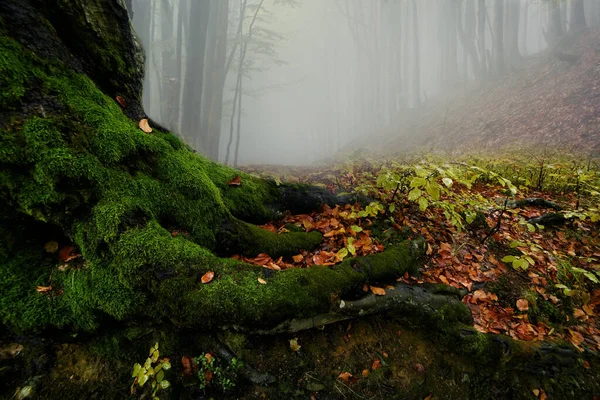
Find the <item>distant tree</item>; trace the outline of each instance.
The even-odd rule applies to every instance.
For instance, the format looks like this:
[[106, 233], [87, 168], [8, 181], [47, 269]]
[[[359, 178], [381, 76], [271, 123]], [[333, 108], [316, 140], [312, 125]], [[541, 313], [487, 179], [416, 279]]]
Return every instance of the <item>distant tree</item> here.
[[578, 34], [584, 31], [587, 27], [585, 15], [585, 9], [584, 0], [571, 0], [570, 16], [569, 27], [569, 34]]
[[485, 51], [479, 53], [476, 44], [477, 38], [475, 34], [475, 25], [476, 21], [475, 14], [475, 0], [466, 0], [464, 11], [464, 18], [462, 18], [462, 13], [458, 12], [459, 19], [457, 22], [457, 29], [460, 40], [463, 47], [467, 53], [472, 66], [473, 73], [477, 80], [482, 77], [482, 74], [481, 62], [485, 63], [485, 60], [480, 60], [480, 54], [485, 55]]
[[494, 7], [493, 39], [492, 60], [493, 74], [497, 76], [503, 74], [505, 70], [504, 32], [504, 0], [495, 0]]
[[506, 63], [510, 66], [517, 64], [521, 61], [522, 57], [519, 46], [520, 21], [521, 15], [521, 1], [509, 1], [506, 3], [505, 22], [505, 47], [506, 47], [505, 51]]
[[564, 34], [563, 26], [562, 22], [561, 11], [560, 3], [555, 0], [549, 0], [548, 3], [549, 12], [548, 25], [547, 29], [544, 31], [544, 35], [546, 42], [550, 45], [555, 44]]

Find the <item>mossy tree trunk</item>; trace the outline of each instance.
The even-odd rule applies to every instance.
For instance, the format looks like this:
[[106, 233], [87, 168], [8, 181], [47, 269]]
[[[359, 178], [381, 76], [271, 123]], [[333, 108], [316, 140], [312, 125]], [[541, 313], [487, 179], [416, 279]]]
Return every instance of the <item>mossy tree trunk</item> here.
[[[254, 255], [267, 251], [271, 256], [292, 255], [317, 245], [322, 239], [318, 232], [277, 235], [251, 225], [281, 216], [283, 211], [308, 212], [322, 206], [346, 201], [325, 190], [303, 185], [279, 185], [247, 175], [198, 156], [171, 134], [156, 127], [150, 135], [137, 128], [139, 120], [146, 117], [141, 106], [144, 54], [136, 41], [123, 0], [4, 0], [0, 5], [0, 79], [3, 89], [0, 99], [0, 230], [11, 239], [0, 244], [0, 318], [13, 330], [32, 330], [48, 327], [94, 330], [103, 323], [143, 318], [159, 323], [166, 322], [182, 327], [210, 327], [227, 324], [262, 325], [327, 311], [339, 295], [358, 287], [365, 281], [397, 276], [417, 268], [418, 256], [406, 242], [361, 269], [349, 262], [333, 268], [288, 271], [268, 277], [263, 269], [225, 258], [235, 254]], [[73, 246], [83, 257], [66, 264], [44, 244], [58, 242], [59, 247]], [[213, 283], [204, 286], [198, 278], [210, 270], [216, 273]], [[238, 174], [243, 182], [238, 188], [227, 185]], [[256, 281], [259, 276], [270, 281], [266, 287]]]

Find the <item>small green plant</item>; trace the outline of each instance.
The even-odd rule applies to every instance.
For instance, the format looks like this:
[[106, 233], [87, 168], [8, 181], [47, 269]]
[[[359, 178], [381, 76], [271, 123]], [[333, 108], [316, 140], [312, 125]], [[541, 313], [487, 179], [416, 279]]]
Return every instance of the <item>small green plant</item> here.
[[158, 349], [160, 344], [156, 343], [150, 350], [148, 357], [143, 365], [136, 363], [133, 368], [132, 378], [135, 378], [131, 386], [131, 393], [133, 396], [136, 392], [136, 385], [141, 389], [149, 381], [151, 382], [152, 394], [152, 400], [158, 400], [157, 394], [159, 390], [170, 388], [170, 382], [164, 379], [165, 371], [171, 368], [171, 365], [168, 358], [163, 358], [159, 360], [160, 354]]
[[194, 358], [194, 362], [198, 367], [198, 372], [197, 374], [200, 381], [200, 389], [206, 390], [210, 388], [217, 389], [223, 392], [227, 392], [233, 389], [236, 385], [237, 378], [239, 369], [243, 366], [243, 363], [236, 358], [232, 358], [229, 364], [224, 367], [220, 365], [221, 363], [210, 353]]

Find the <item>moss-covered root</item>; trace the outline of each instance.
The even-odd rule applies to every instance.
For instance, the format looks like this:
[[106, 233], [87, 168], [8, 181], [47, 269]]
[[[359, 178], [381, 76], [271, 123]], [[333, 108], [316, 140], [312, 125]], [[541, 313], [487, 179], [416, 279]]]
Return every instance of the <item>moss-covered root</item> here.
[[217, 236], [217, 253], [228, 256], [234, 254], [239, 254], [247, 256], [254, 256], [260, 253], [268, 253], [271, 257], [290, 256], [298, 254], [302, 250], [310, 250], [319, 244], [322, 239], [321, 233], [315, 231], [308, 233], [299, 232], [295, 233], [277, 234], [247, 223], [237, 220], [230, 220], [223, 225]]
[[[233, 260], [222, 262], [231, 266], [218, 269], [222, 272], [209, 284], [204, 285], [199, 282], [197, 276], [179, 276], [158, 282], [153, 290], [154, 295], [161, 300], [154, 311], [182, 326], [210, 328], [217, 326], [232, 325], [243, 326], [251, 330], [258, 328], [268, 329], [288, 319], [308, 317], [327, 312], [339, 306], [339, 299], [351, 291], [360, 290], [361, 285], [366, 282], [378, 282], [392, 280], [407, 273], [416, 274], [420, 265], [420, 244], [408, 241], [389, 248], [385, 252], [369, 256], [346, 260], [342, 263], [333, 267], [315, 266], [309, 269], [294, 269], [278, 272], [237, 263]], [[261, 284], [257, 278], [264, 280], [267, 284]]]
[[367, 295], [359, 300], [349, 301], [340, 301], [339, 308], [330, 312], [303, 319], [293, 319], [282, 323], [270, 330], [260, 330], [254, 333], [262, 334], [293, 333], [346, 320], [373, 314], [381, 314], [402, 315], [402, 319], [408, 322], [413, 326], [423, 326], [438, 320], [443, 320], [448, 324], [472, 324], [472, 317], [468, 308], [455, 296], [451, 294], [436, 294], [433, 287], [397, 284], [393, 288], [389, 288], [384, 296], [372, 294]]

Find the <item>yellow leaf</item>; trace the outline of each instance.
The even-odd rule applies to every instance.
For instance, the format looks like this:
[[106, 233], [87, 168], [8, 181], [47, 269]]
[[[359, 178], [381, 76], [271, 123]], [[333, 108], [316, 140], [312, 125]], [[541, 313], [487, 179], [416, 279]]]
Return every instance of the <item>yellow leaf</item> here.
[[256, 279], [258, 280], [258, 282], [264, 285], [268, 284], [267, 283], [264, 279], [260, 278]]

